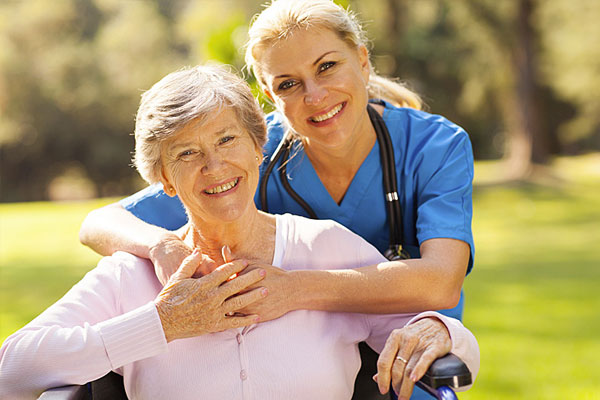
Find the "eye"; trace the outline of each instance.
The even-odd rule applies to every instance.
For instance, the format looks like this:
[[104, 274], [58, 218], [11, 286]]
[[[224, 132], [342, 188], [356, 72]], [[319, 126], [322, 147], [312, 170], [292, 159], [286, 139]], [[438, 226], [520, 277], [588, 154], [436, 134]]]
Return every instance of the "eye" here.
[[193, 150], [186, 150], [181, 152], [177, 155], [177, 159], [184, 160], [184, 161], [189, 159], [193, 157], [193, 156], [197, 154], [197, 152]]
[[234, 139], [234, 136], [228, 135], [230, 136], [225, 136], [219, 139], [219, 144], [224, 144], [230, 142]]
[[286, 90], [291, 88], [296, 85], [295, 81], [291, 80], [286, 80], [279, 84], [278, 89], [279, 90]]
[[336, 65], [336, 62], [332, 61], [328, 61], [330, 62], [325, 62], [319, 65], [319, 72], [322, 72], [331, 68]]

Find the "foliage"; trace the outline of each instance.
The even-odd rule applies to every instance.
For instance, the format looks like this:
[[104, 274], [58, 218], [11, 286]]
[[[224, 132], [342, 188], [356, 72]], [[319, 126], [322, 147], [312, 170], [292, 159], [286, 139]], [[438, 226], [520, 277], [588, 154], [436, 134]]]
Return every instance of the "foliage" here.
[[[0, 2], [0, 161], [1, 201], [48, 199], [51, 193], [68, 192], [57, 181], [63, 182], [70, 177], [89, 181], [94, 193], [102, 196], [128, 193], [142, 183], [129, 165], [133, 141], [130, 135], [140, 94], [167, 73], [184, 66], [213, 61], [232, 64], [237, 71], [243, 71], [243, 45], [249, 20], [261, 7], [262, 0], [193, 1], [185, 0], [118, 1], [114, 0], [65, 0], [49, 3], [43, 0]], [[423, 95], [432, 112], [441, 114], [465, 127], [471, 136], [477, 158], [499, 157], [502, 153], [509, 133], [515, 129], [507, 112], [520, 99], [515, 94], [515, 70], [509, 59], [521, 44], [513, 32], [518, 2], [429, 0], [417, 2], [405, 0], [372, 0], [368, 2], [340, 0], [340, 4], [358, 11], [373, 41], [373, 61], [382, 73], [401, 78]], [[531, 18], [538, 67], [535, 71], [536, 98], [540, 101], [542, 131], [549, 141], [551, 153], [571, 153], [600, 147], [598, 48], [593, 39], [598, 36], [598, 24], [593, 23], [600, 14], [600, 3], [595, 0], [581, 0], [575, 8], [569, 0], [518, 0], [531, 2], [535, 8]], [[247, 77], [258, 97], [261, 92], [252, 77]]]
[[[598, 286], [600, 275], [598, 268], [600, 232], [597, 228], [600, 212], [597, 206], [600, 202], [600, 153], [581, 157], [558, 159], [553, 166], [563, 181], [550, 185], [501, 185], [493, 183], [501, 164], [476, 162], [476, 172], [474, 233], [476, 240], [476, 265], [465, 284], [466, 299], [465, 322], [477, 336], [481, 349], [482, 368], [474, 389], [461, 395], [461, 399], [519, 399], [528, 398], [561, 399], [570, 398], [591, 399], [600, 387], [594, 375], [600, 366], [597, 355], [600, 351], [597, 333], [600, 329]], [[114, 200], [107, 200], [79, 203], [37, 203], [0, 205], [0, 341], [30, 320], [57, 299], [98, 261], [99, 257], [77, 243], [77, 232], [80, 222], [88, 211]]]

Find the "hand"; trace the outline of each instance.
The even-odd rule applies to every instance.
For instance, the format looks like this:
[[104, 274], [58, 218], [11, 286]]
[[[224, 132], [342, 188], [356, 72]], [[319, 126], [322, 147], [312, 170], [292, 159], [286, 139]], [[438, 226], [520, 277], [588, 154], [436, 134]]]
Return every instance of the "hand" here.
[[260, 269], [267, 271], [264, 280], [260, 281], [260, 286], [265, 288], [268, 292], [268, 298], [263, 301], [252, 303], [252, 304], [236, 311], [245, 314], [255, 314], [260, 316], [261, 322], [272, 320], [280, 317], [287, 313], [296, 309], [293, 304], [294, 299], [293, 290], [295, 283], [292, 274], [279, 268], [265, 264], [250, 264], [247, 270]]
[[197, 279], [192, 278], [197, 269], [201, 269], [203, 263], [209, 263], [213, 261], [201, 254], [197, 248], [190, 256], [186, 257], [177, 271], [173, 275], [154, 301], [168, 342], [177, 339], [197, 336], [208, 333], [246, 326], [258, 322], [258, 316], [253, 314], [242, 316], [235, 315], [226, 316], [236, 310], [241, 309], [266, 296], [267, 292], [259, 287], [251, 290], [247, 289], [265, 277], [265, 271], [261, 269], [256, 269], [232, 279], [230, 277], [243, 271], [247, 266], [247, 262], [240, 260], [222, 265], [209, 274]]
[[399, 400], [408, 399], [412, 393], [414, 383], [420, 380], [434, 360], [450, 352], [452, 345], [449, 333], [446, 327], [439, 319], [432, 317], [427, 317], [405, 327], [392, 331], [379, 357], [377, 367], [378, 373], [373, 377], [378, 384], [379, 390], [383, 395], [388, 392], [391, 380], [392, 386]]
[[[166, 285], [169, 279], [177, 270], [182, 263], [184, 259], [192, 253], [192, 249], [174, 233], [164, 237], [154, 246], [150, 249], [149, 254], [150, 259], [154, 266], [156, 276], [163, 285]], [[209, 262], [212, 260], [208, 259], [203, 261], [199, 269], [195, 272], [194, 277], [200, 277], [213, 271], [218, 265], [214, 262]]]

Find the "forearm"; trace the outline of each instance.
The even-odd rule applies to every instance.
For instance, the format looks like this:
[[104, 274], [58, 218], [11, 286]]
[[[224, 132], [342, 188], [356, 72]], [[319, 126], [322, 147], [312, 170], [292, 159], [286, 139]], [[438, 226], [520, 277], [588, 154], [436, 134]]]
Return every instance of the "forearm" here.
[[105, 256], [110, 255], [119, 250], [128, 252], [143, 258], [150, 258], [150, 251], [162, 241], [170, 237], [175, 237], [174, 233], [165, 229], [147, 223], [139, 219], [118, 204], [115, 203], [90, 212], [81, 225], [79, 236], [81, 243], [89, 247], [98, 253]]
[[423, 243], [422, 258], [382, 263], [353, 269], [335, 270], [305, 270], [293, 272], [298, 282], [296, 286], [298, 291], [295, 309], [311, 309], [327, 311], [376, 313], [400, 313], [451, 308], [458, 303], [468, 261], [469, 247], [463, 242], [447, 239], [437, 239]]

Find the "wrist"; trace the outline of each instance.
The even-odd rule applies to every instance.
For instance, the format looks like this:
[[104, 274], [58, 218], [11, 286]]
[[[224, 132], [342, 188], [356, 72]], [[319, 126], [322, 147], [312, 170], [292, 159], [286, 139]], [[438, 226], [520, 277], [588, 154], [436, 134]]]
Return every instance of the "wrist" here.
[[294, 295], [290, 296], [291, 306], [291, 310], [289, 311], [302, 309], [309, 310], [323, 310], [322, 300], [321, 298], [323, 294], [319, 287], [317, 279], [318, 277], [312, 273], [316, 271], [303, 270], [289, 271], [293, 279]]
[[154, 239], [150, 243], [148, 249], [148, 259], [154, 260], [157, 254], [160, 255], [168, 253], [170, 248], [172, 248], [174, 244], [183, 244], [181, 238], [174, 233], [165, 229], [164, 231], [159, 234], [155, 235]]

